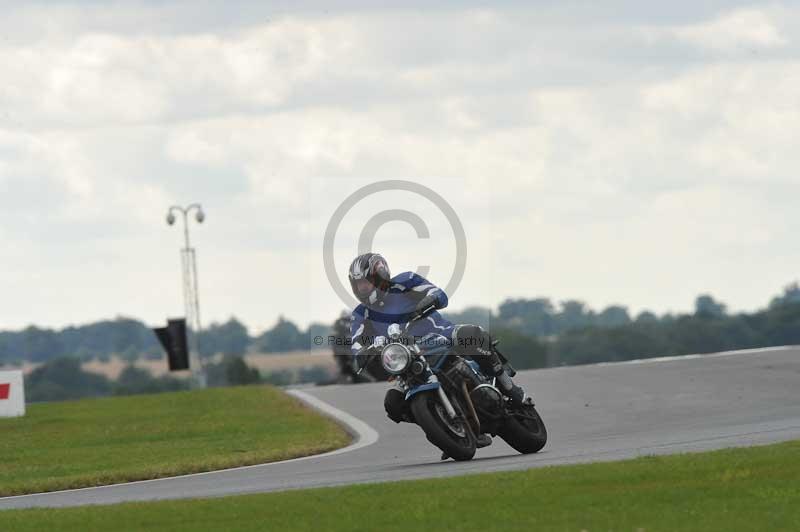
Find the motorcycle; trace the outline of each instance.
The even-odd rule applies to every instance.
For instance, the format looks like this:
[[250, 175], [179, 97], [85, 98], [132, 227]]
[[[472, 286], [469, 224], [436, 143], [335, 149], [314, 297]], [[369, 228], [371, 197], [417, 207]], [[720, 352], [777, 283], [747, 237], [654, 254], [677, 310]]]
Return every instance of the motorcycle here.
[[[450, 457], [458, 461], [472, 460], [477, 448], [477, 435], [486, 433], [500, 437], [522, 454], [537, 453], [547, 442], [547, 433], [544, 423], [533, 404], [519, 405], [511, 403], [496, 386], [495, 378], [484, 375], [476, 362], [453, 353], [451, 343], [440, 336], [422, 347], [407, 332], [413, 323], [424, 318], [434, 310], [433, 306], [414, 317], [403, 327], [393, 322], [387, 329], [388, 338], [377, 337], [373, 345], [364, 349], [376, 351], [366, 355], [364, 364], [359, 364], [359, 371], [378, 355], [384, 369], [404, 392], [410, 419], [422, 428], [428, 440], [443, 452], [442, 459]], [[511, 377], [516, 373], [506, 359], [497, 349], [499, 341], [493, 341], [491, 348], [500, 358]]]

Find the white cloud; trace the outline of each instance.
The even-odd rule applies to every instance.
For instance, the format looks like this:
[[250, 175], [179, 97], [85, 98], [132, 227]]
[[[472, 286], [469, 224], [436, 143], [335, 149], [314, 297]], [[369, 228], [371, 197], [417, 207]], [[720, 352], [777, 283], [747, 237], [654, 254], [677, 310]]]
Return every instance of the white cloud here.
[[273, 107], [283, 103], [298, 83], [325, 70], [332, 58], [349, 54], [353, 32], [348, 23], [337, 20], [309, 23], [289, 16], [272, 23], [226, 35], [205, 34], [163, 37], [93, 33], [80, 34], [65, 47], [61, 43], [26, 45], [0, 45], [0, 60], [4, 65], [4, 89], [0, 94], [0, 103], [9, 109], [18, 126], [26, 127], [103, 126], [152, 122], [251, 106]]
[[[56, 325], [125, 313], [160, 322], [168, 308], [180, 310], [176, 248], [181, 236], [162, 222], [168, 204], [202, 201], [209, 221], [193, 231], [200, 249], [204, 314], [208, 320], [238, 315], [256, 328], [271, 322], [279, 312], [303, 323], [336, 315], [340, 305], [319, 273], [319, 239], [332, 209], [357, 183], [381, 179], [412, 179], [431, 185], [457, 206], [471, 232], [471, 257], [465, 283], [453, 305], [495, 304], [505, 296], [579, 297], [596, 306], [620, 301], [638, 308], [687, 308], [696, 292], [710, 290], [737, 307], [756, 307], [794, 274], [787, 245], [795, 207], [784, 199], [797, 192], [800, 60], [774, 10], [740, 10], [694, 21], [691, 9], [680, 8], [683, 22], [645, 28], [620, 20], [574, 19], [567, 9], [452, 9], [427, 12], [351, 9], [333, 16], [302, 12], [228, 24], [206, 20], [201, 28], [185, 27], [180, 8], [162, 8], [162, 31], [137, 31], [127, 20], [149, 20], [150, 14], [128, 5], [123, 12], [93, 12], [91, 24], [62, 9], [41, 11], [64, 22], [56, 37], [49, 29], [26, 41], [21, 34], [0, 46], [0, 182], [6, 275], [0, 279], [0, 289], [11, 304], [0, 316], [0, 327], [34, 321]], [[387, 229], [382, 238], [398, 264], [417, 264], [413, 249], [430, 256], [439, 253], [430, 241], [408, 246], [402, 228]], [[394, 200], [384, 198], [358, 212], [365, 219]], [[729, 54], [743, 46], [758, 47], [761, 56]], [[434, 263], [445, 270], [451, 257], [444, 255]], [[699, 53], [676, 40], [713, 53]], [[784, 259], [763, 263], [766, 254]]]
[[694, 68], [669, 80], [644, 87], [642, 91], [643, 108], [661, 123], [662, 136], [682, 151], [687, 172], [692, 169], [706, 180], [748, 180], [769, 181], [797, 179], [793, 169], [800, 161], [791, 132], [800, 130], [800, 108], [793, 104], [795, 88], [800, 80], [800, 60], [774, 60], [767, 62], [730, 62]]
[[773, 48], [785, 45], [788, 41], [768, 13], [763, 10], [752, 8], [738, 9], [725, 13], [710, 21], [674, 28], [671, 32], [676, 38], [691, 44], [720, 51], [740, 50], [746, 48]]

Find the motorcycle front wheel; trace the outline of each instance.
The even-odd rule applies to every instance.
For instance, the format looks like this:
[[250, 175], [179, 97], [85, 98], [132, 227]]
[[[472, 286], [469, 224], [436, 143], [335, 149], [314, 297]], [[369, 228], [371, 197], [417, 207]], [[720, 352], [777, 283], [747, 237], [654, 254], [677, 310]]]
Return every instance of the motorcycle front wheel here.
[[502, 426], [498, 433], [512, 448], [523, 454], [535, 453], [541, 450], [545, 445], [547, 441], [547, 431], [545, 426], [534, 406], [524, 406], [519, 411], [513, 413], [504, 421]]
[[413, 397], [410, 407], [416, 421], [425, 433], [428, 440], [450, 457], [458, 461], [466, 461], [472, 459], [476, 451], [476, 442], [475, 437], [462, 414], [453, 419], [448, 415], [436, 392], [424, 392]]

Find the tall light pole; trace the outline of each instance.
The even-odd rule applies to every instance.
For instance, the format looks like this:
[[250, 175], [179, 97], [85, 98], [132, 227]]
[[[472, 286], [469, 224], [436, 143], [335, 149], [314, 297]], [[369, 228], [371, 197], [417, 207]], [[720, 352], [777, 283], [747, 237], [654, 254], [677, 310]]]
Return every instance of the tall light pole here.
[[207, 384], [205, 371], [200, 358], [198, 337], [201, 330], [200, 309], [195, 248], [191, 247], [189, 236], [189, 215], [193, 210], [195, 214], [195, 220], [199, 223], [203, 223], [205, 215], [201, 205], [194, 202], [186, 207], [176, 206], [171, 206], [168, 211], [166, 219], [168, 225], [173, 225], [176, 220], [175, 213], [180, 213], [183, 217], [185, 246], [181, 251], [181, 258], [183, 273], [183, 286], [185, 310], [190, 339], [189, 344], [190, 358], [193, 376], [198, 387], [205, 388]]

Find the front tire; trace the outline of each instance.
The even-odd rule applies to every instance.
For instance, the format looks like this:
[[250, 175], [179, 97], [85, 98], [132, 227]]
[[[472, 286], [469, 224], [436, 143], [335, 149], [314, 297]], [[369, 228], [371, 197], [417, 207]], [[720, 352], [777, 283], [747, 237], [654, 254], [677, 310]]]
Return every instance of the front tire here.
[[438, 397], [437, 393], [426, 392], [417, 395], [413, 398], [410, 407], [416, 421], [425, 433], [428, 440], [434, 445], [440, 449], [448, 456], [458, 461], [466, 461], [472, 459], [476, 451], [476, 443], [475, 436], [462, 415], [454, 419], [449, 418], [445, 409]]
[[547, 441], [547, 433], [546, 428], [541, 418], [533, 405], [522, 408], [518, 415], [511, 414], [504, 422], [498, 434], [514, 449], [523, 454], [529, 454], [538, 452], [544, 447]]

